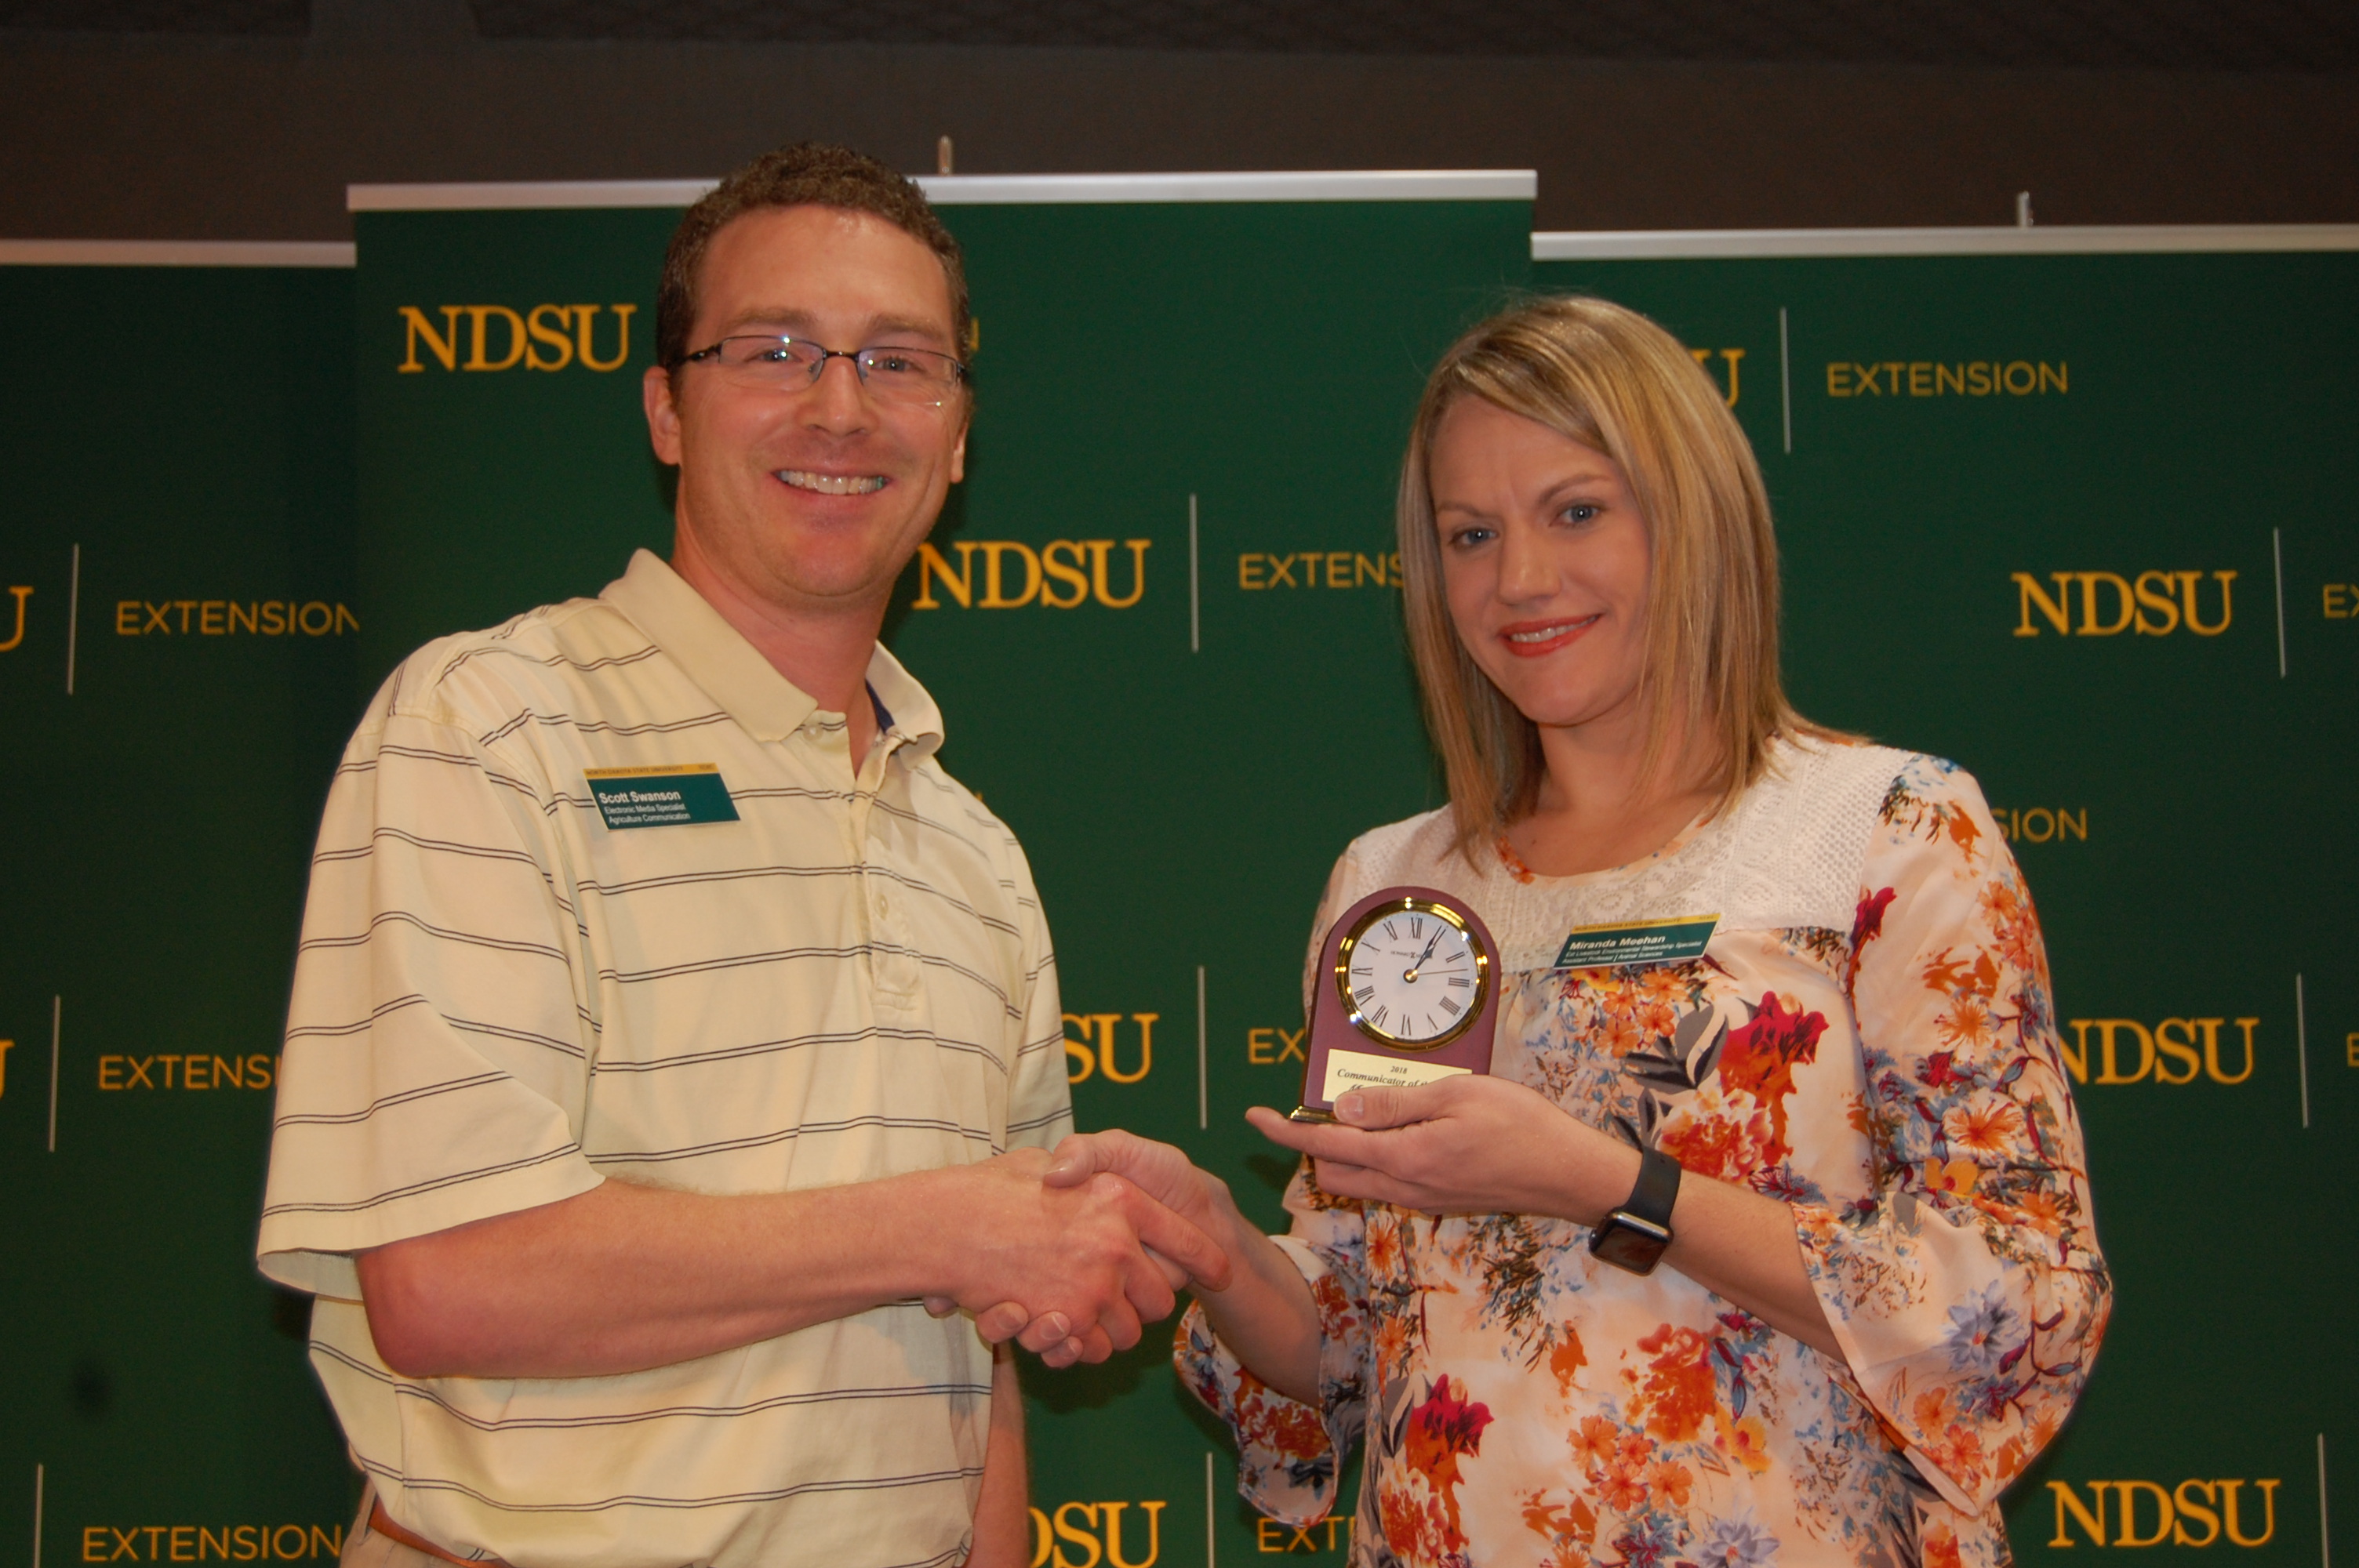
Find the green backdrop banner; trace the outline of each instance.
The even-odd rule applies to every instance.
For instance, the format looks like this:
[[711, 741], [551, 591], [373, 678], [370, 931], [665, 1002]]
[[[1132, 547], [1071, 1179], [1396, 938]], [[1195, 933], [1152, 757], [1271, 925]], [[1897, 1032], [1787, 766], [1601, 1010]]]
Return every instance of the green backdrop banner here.
[[266, 1287], [250, 1263], [296, 927], [325, 782], [355, 714], [356, 643], [365, 622], [353, 590], [352, 274], [347, 268], [1, 265], [0, 409], [7, 481], [0, 510], [1, 879], [9, 910], [0, 950], [0, 1541], [39, 1561], [335, 1560], [353, 1494], [339, 1436], [301, 1358], [309, 1303]]
[[[2320, 1563], [2329, 1454], [2352, 1455], [2359, 1369], [2337, 1344], [2359, 1276], [2344, 1179], [2359, 1115], [2359, 901], [2353, 897], [2359, 628], [2351, 622], [2359, 397], [2331, 367], [2359, 344], [2359, 257], [2340, 254], [1549, 260], [1533, 268], [1538, 287], [1600, 293], [1651, 313], [1710, 359], [1764, 461], [1787, 561], [1788, 671], [1799, 705], [1824, 721], [1957, 759], [1979, 775], [2038, 900], [2090, 1149], [2100, 1235], [2115, 1276], [2118, 1307], [2095, 1375], [2071, 1430], [2008, 1498], [2012, 1544], [2027, 1562], [2159, 1539], [2155, 1551], [2248, 1552], [2202, 1519], [2210, 1485], [2237, 1478], [2254, 1560]], [[2343, 1515], [2359, 1530], [2346, 1458]]]
[[[1656, 314], [1706, 360], [1763, 456], [1787, 555], [1789, 681], [1813, 718], [1961, 761], [1982, 779], [2041, 903], [2120, 1304], [2082, 1414], [2009, 1502], [2020, 1557], [2121, 1550], [2323, 1563], [2332, 1499], [2351, 1520], [2354, 1371], [2339, 1343], [2359, 1270], [2339, 1182], [2359, 1103], [2352, 789], [2359, 617], [2351, 254], [1530, 260], [1529, 206], [1493, 177], [1391, 200], [1340, 176], [1321, 186], [1170, 186], [948, 181], [936, 191], [967, 253], [982, 337], [969, 476], [899, 591], [886, 636], [946, 710], [945, 762], [1023, 837], [1057, 936], [1077, 1115], [1183, 1144], [1274, 1227], [1287, 1163], [1243, 1126], [1245, 1105], [1288, 1104], [1300, 1078], [1300, 957], [1319, 886], [1353, 834], [1440, 802], [1400, 643], [1389, 509], [1399, 442], [1425, 369], [1454, 331], [1524, 287], [1595, 291]], [[603, 585], [637, 546], [669, 544], [669, 502], [638, 413], [657, 260], [687, 192], [620, 192], [612, 208], [362, 211], [358, 275], [11, 269], [15, 479], [0, 554], [0, 682], [12, 715], [5, 870], [23, 914], [0, 957], [0, 1146], [14, 1206], [0, 1292], [21, 1349], [5, 1359], [1, 1525], [62, 1562], [288, 1556], [341, 1521], [354, 1486], [278, 1303], [246, 1263], [268, 1112], [252, 1062], [274, 1052], [312, 815], [355, 705], [419, 641]], [[1237, 1502], [1227, 1441], [1175, 1386], [1162, 1334], [1100, 1369], [1029, 1373], [1038, 1560], [1063, 1568], [1340, 1557], [1345, 1526], [1281, 1530]], [[82, 351], [92, 323], [168, 321], [201, 386], [137, 382]], [[46, 1148], [53, 998], [59, 1000], [59, 1151]], [[73, 615], [78, 691], [62, 689]]]

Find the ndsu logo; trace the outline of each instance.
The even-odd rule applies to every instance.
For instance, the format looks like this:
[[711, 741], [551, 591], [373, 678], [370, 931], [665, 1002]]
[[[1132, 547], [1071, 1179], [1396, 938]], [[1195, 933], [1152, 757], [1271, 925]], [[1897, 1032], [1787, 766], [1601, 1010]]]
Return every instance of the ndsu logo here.
[[2034, 614], [2060, 635], [2111, 636], [2129, 632], [2141, 636], [2166, 636], [2182, 628], [2199, 636], [2216, 636], [2227, 630], [2233, 620], [2232, 585], [2238, 572], [2216, 569], [2208, 575], [2217, 586], [2217, 619], [2205, 621], [2201, 606], [2206, 573], [2199, 570], [2146, 570], [2132, 579], [2109, 571], [2060, 571], [2048, 574], [2056, 588], [2053, 597], [2033, 574], [2018, 571], [2009, 575], [2018, 590], [2019, 618], [2014, 635], [2032, 638], [2042, 634]]
[[[1100, 1073], [1110, 1082], [1126, 1085], [1142, 1081], [1151, 1070], [1153, 1024], [1159, 1021], [1159, 1014], [1132, 1014], [1129, 1021], [1136, 1027], [1137, 1045], [1135, 1071], [1119, 1066], [1121, 1049], [1116, 1040], [1123, 1014], [1081, 1015], [1068, 1012], [1062, 1015], [1069, 1031], [1064, 1041], [1069, 1083], [1081, 1083]], [[1080, 1039], [1073, 1038], [1073, 1030], [1079, 1031]]]
[[[2090, 1084], [2091, 1034], [2095, 1033], [2097, 1076], [2093, 1082], [2100, 1086], [2125, 1085], [2147, 1080], [2163, 1085], [2188, 1085], [2201, 1077], [2224, 1085], [2241, 1085], [2252, 1076], [2255, 1065], [2254, 1033], [2260, 1021], [2257, 1017], [2236, 1018], [2233, 1022], [2241, 1034], [2241, 1064], [2232, 1074], [2223, 1062], [2223, 1031], [2229, 1020], [2215, 1018], [2166, 1018], [2151, 1027], [2131, 1019], [2070, 1019], [2075, 1039], [2062, 1046], [2066, 1065], [2076, 1083]], [[2121, 1053], [2134, 1046], [2136, 1065], [2125, 1072]]]
[[[397, 310], [405, 326], [405, 356], [397, 368], [401, 373], [423, 373], [430, 361], [445, 371], [499, 372], [519, 368], [555, 373], [574, 365], [597, 373], [612, 373], [627, 363], [630, 351], [630, 319], [639, 307], [622, 302], [609, 306], [539, 304], [524, 312], [499, 304], [435, 306], [443, 319], [439, 328], [419, 306], [400, 306]], [[613, 353], [602, 358], [593, 348], [603, 336], [612, 342]], [[603, 310], [613, 312], [613, 328], [603, 328], [597, 319]], [[419, 358], [422, 344], [428, 359]]]
[[[2161, 1544], [2201, 1548], [2224, 1541], [2238, 1547], [2252, 1548], [2267, 1544], [2274, 1536], [2274, 1493], [2283, 1483], [2278, 1477], [2248, 1481], [2240, 1479], [2185, 1479], [2172, 1488], [2147, 1480], [2086, 1482], [2087, 1500], [2068, 1481], [2048, 1481], [2055, 1509], [2055, 1534], [2046, 1544], [2054, 1549], [2078, 1546], [2147, 1548]], [[2108, 1493], [2115, 1499], [2109, 1531]], [[2078, 1529], [2082, 1540], [2075, 1541], [2067, 1521]], [[2255, 1513], [2259, 1515], [2258, 1533], [2252, 1533]], [[2257, 1495], [2257, 1503], [2248, 1498], [2247, 1486]]]
[[[1127, 594], [1114, 592], [1114, 539], [1052, 540], [1038, 548], [1016, 540], [960, 540], [952, 545], [960, 558], [956, 569], [930, 542], [920, 545], [916, 565], [919, 589], [910, 608], [928, 611], [943, 607], [934, 596], [935, 585], [961, 608], [1004, 610], [1037, 604], [1052, 609], [1072, 609], [1091, 600], [1111, 609], [1128, 609], [1139, 603], [1145, 591], [1144, 557], [1153, 542], [1145, 538], [1120, 541], [1129, 557]], [[978, 557], [984, 566], [979, 595], [976, 576]]]
[[[1037, 1507], [1029, 1509], [1033, 1547], [1029, 1568], [1150, 1568], [1159, 1558], [1159, 1514], [1168, 1505], [1167, 1500], [1147, 1500], [1137, 1502], [1065, 1502], [1057, 1507], [1052, 1515]], [[1145, 1517], [1144, 1530], [1132, 1526], [1126, 1541], [1124, 1515], [1135, 1506]], [[1145, 1556], [1126, 1556], [1142, 1532], [1145, 1538]], [[1087, 1555], [1068, 1555], [1069, 1545]]]

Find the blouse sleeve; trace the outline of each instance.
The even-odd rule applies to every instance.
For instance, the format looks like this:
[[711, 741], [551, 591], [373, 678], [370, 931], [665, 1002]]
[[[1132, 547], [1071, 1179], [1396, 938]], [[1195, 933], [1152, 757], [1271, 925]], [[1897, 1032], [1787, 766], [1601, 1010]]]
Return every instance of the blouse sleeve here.
[[[1181, 1381], [1232, 1431], [1239, 1451], [1239, 1491], [1259, 1512], [1304, 1528], [1331, 1514], [1338, 1495], [1341, 1466], [1364, 1426], [1371, 1379], [1373, 1322], [1364, 1258], [1364, 1215], [1360, 1202], [1324, 1195], [1312, 1183], [1306, 1159], [1288, 1184], [1283, 1205], [1293, 1219], [1288, 1234], [1273, 1238], [1308, 1281], [1321, 1326], [1317, 1405], [1294, 1400], [1264, 1383], [1219, 1340], [1199, 1303], [1191, 1304], [1176, 1335], [1173, 1359]], [[1332, 874], [1312, 933], [1311, 964], [1328, 925], [1349, 901], [1353, 859], [1348, 850]]]
[[2112, 1286], [2094, 1236], [2082, 1136], [2062, 1062], [2042, 936], [2017, 868], [1974, 782], [1950, 763], [1919, 758], [1892, 783], [1871, 835], [1850, 951], [1850, 988], [1866, 1076], [1863, 1117], [1875, 1148], [1874, 1193], [1843, 1208], [1796, 1206], [1807, 1269], [1851, 1372], [1919, 1472], [1952, 1506], [1979, 1514], [2057, 1433], [2084, 1384], [2109, 1315]]

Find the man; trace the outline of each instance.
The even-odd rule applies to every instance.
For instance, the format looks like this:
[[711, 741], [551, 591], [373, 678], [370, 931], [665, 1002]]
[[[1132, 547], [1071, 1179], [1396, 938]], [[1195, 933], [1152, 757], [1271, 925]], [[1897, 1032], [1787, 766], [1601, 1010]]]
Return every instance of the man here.
[[957, 248], [911, 183], [856, 154], [807, 145], [757, 159], [688, 212], [667, 255], [645, 404], [655, 451], [679, 471], [671, 565], [642, 551], [606, 592], [429, 645], [386, 683], [350, 745], [326, 808], [297, 969], [259, 1254], [270, 1277], [317, 1294], [312, 1356], [369, 1485], [347, 1563], [628, 1565], [1023, 1563], [1030, 1555], [1014, 1368], [964, 1314], [1019, 1302], [1103, 1356], [1170, 1309], [1178, 1266], [1217, 1283], [1227, 1263], [1202, 1234], [1113, 1174], [1073, 1191], [1043, 1186], [1044, 1148], [1071, 1127], [1052, 956], [1027, 865], [1011, 835], [933, 761], [942, 725], [929, 697], [875, 641], [892, 586], [963, 470], [967, 303]]

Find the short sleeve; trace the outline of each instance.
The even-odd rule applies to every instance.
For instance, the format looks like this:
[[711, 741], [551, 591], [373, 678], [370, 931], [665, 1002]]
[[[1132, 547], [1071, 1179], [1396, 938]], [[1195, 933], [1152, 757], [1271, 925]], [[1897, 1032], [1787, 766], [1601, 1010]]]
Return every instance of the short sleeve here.
[[2110, 1311], [2110, 1281], [2094, 1235], [2083, 1141], [2060, 1050], [2049, 978], [2036, 915], [2016, 864], [1973, 780], [1945, 762], [1914, 758], [1886, 794], [1866, 849], [1850, 957], [1850, 985], [1865, 1069], [1864, 1120], [1874, 1143], [1875, 1192], [1845, 1208], [1796, 1206], [1805, 1263], [1851, 1372], [1920, 1473], [1955, 1508], [1980, 1513], [2057, 1433], [2086, 1380]]
[[1022, 852], [1009, 835], [1009, 851], [1014, 860], [1014, 893], [1022, 932], [1020, 953], [1022, 992], [1020, 1035], [1008, 1084], [1007, 1146], [1051, 1148], [1073, 1129], [1057, 968], [1041, 902]]
[[596, 1035], [566, 870], [545, 822], [554, 798], [457, 725], [402, 711], [394, 699], [405, 676], [398, 672], [365, 717], [333, 778], [312, 866], [278, 1083], [271, 1157], [257, 1252], [264, 1273], [284, 1285], [357, 1300], [353, 1252], [573, 1196], [600, 1184], [579, 1144]]
[[[1289, 1182], [1283, 1203], [1293, 1221], [1288, 1234], [1274, 1238], [1307, 1280], [1321, 1321], [1319, 1401], [1315, 1407], [1278, 1392], [1244, 1367], [1214, 1334], [1201, 1304], [1191, 1304], [1176, 1335], [1174, 1359], [1181, 1382], [1232, 1430], [1239, 1450], [1239, 1491], [1262, 1513], [1303, 1528], [1331, 1514], [1338, 1494], [1341, 1466], [1364, 1430], [1372, 1378], [1373, 1315], [1364, 1259], [1364, 1212], [1360, 1201], [1332, 1197], [1315, 1188], [1306, 1159]], [[1348, 849], [1331, 875], [1313, 924], [1304, 980], [1306, 1012], [1320, 948], [1330, 925], [1354, 898], [1357, 864]]]

